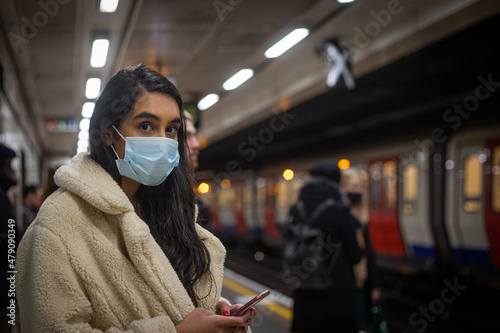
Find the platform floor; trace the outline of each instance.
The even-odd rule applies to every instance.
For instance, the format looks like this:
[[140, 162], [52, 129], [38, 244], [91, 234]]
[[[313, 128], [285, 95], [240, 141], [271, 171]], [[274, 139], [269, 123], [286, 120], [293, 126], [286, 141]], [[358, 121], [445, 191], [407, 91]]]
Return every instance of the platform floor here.
[[268, 288], [272, 293], [265, 299], [255, 306], [258, 314], [253, 318], [251, 327], [253, 333], [286, 333], [290, 332], [290, 328], [292, 316], [293, 301], [291, 298], [243, 276], [225, 267], [225, 275], [223, 283], [222, 296], [227, 299], [233, 304], [238, 303], [244, 304], [254, 296], [262, 292]]

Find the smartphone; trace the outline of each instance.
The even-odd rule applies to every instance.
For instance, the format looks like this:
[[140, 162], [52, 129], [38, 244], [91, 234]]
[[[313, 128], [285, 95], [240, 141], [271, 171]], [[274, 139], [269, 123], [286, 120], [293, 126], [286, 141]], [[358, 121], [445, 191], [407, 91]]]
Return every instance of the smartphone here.
[[256, 296], [246, 303], [241, 307], [229, 315], [231, 316], [235, 316], [243, 314], [244, 312], [250, 308], [255, 305], [270, 294], [270, 290], [266, 290], [260, 294]]

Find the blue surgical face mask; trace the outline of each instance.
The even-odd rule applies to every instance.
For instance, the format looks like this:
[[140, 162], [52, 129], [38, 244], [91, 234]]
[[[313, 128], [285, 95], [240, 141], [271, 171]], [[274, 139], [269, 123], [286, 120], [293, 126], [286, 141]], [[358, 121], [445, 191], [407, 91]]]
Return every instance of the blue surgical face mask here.
[[123, 159], [119, 158], [113, 145], [111, 146], [117, 157], [116, 164], [121, 175], [127, 177], [145, 185], [152, 186], [160, 185], [167, 177], [170, 173], [179, 163], [178, 141], [172, 139], [163, 137], [130, 137], [124, 138], [114, 125], [112, 126], [125, 141], [125, 154]]

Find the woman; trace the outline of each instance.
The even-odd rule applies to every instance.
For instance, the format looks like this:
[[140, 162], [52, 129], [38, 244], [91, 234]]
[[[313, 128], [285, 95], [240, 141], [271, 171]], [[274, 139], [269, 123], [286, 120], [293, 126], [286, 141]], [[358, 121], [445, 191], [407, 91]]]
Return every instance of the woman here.
[[140, 65], [119, 72], [110, 80], [96, 103], [90, 123], [90, 153], [76, 154], [70, 165], [59, 168], [54, 177], [59, 189], [46, 200], [20, 246], [17, 265], [17, 285], [22, 331], [28, 332], [245, 332], [251, 322], [250, 315], [256, 315], [253, 309], [238, 317], [227, 316], [241, 305], [230, 305], [220, 298], [225, 250], [216, 238], [196, 223], [196, 209], [192, 175], [187, 166], [181, 97], [173, 84], [160, 74], [144, 66]]
[[381, 296], [381, 290], [379, 286], [379, 282], [378, 273], [375, 266], [375, 259], [368, 228], [368, 203], [366, 201], [367, 196], [366, 175], [359, 170], [354, 168], [349, 168], [342, 171], [341, 192], [346, 196], [345, 200], [349, 206], [352, 217], [358, 243], [362, 253], [362, 258], [354, 267], [357, 300], [356, 304], [358, 327], [359, 331], [367, 331], [371, 318], [371, 312], [372, 306], [378, 304]]
[[[330, 275], [333, 281], [333, 286], [320, 290], [305, 289], [297, 288], [293, 294], [294, 304], [292, 326], [292, 331], [305, 333], [310, 332], [329, 332], [356, 333], [355, 300], [355, 292], [354, 277], [352, 268], [354, 264], [360, 260], [361, 254], [355, 235], [354, 229], [349, 210], [342, 202], [338, 188], [340, 179], [340, 170], [332, 160], [323, 159], [316, 162], [308, 171], [312, 178], [301, 188], [298, 201], [302, 201], [306, 216], [314, 215], [315, 208], [327, 200], [332, 199], [336, 202], [322, 211], [311, 223], [313, 227], [321, 230], [326, 236], [326, 245], [330, 242], [341, 244], [341, 249]], [[295, 218], [299, 214], [298, 205], [293, 205], [290, 210], [290, 215]], [[303, 267], [306, 273], [308, 268]]]

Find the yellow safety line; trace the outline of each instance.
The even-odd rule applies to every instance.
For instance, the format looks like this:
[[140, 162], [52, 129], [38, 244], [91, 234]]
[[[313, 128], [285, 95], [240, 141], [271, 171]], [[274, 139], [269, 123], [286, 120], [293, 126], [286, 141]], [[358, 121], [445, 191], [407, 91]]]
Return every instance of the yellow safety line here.
[[[241, 295], [251, 297], [255, 295], [257, 291], [251, 290], [240, 284], [226, 277], [224, 277], [223, 281], [223, 285], [228, 288]], [[280, 305], [273, 303], [262, 303], [265, 308], [279, 315], [288, 320], [291, 320], [293, 315], [292, 311]]]

